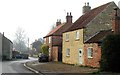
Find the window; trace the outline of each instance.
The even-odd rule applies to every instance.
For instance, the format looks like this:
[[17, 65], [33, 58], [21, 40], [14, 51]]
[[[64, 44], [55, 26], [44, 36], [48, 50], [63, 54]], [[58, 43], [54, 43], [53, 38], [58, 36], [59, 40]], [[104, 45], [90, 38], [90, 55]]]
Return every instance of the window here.
[[79, 31], [76, 31], [75, 35], [76, 39], [79, 39]]
[[92, 58], [93, 56], [93, 48], [89, 47], [91, 48], [88, 48], [87, 52], [88, 56], [88, 58]]
[[69, 41], [69, 35], [70, 34], [66, 33], [66, 41]]
[[70, 49], [68, 47], [66, 50], [66, 56], [70, 56]]
[[46, 38], [44, 38], [44, 44], [46, 44]]
[[49, 57], [51, 54], [51, 48], [49, 48]]
[[49, 37], [49, 43], [51, 43], [51, 37]]

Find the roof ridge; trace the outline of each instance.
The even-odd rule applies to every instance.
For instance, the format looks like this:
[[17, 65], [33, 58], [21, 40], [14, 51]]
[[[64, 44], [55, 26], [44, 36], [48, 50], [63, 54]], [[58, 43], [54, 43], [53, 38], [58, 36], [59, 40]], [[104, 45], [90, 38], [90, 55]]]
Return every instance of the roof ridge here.
[[66, 32], [71, 31], [78, 29], [80, 29], [84, 27], [89, 23], [91, 22], [89, 21], [91, 21], [100, 13], [106, 8], [107, 8], [108, 5], [112, 3], [113, 2], [109, 2], [109, 3], [104, 4], [93, 9], [79, 17], [67, 31], [66, 29]]

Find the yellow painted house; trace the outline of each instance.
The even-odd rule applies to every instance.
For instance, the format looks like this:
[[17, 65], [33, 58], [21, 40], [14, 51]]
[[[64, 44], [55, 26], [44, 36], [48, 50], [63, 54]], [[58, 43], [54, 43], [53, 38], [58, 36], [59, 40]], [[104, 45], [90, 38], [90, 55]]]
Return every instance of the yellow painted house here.
[[[87, 49], [88, 49], [88, 52], [85, 52], [85, 47], [85, 42], [88, 40], [94, 35], [98, 32], [102, 30], [108, 30], [112, 28], [112, 23], [111, 18], [112, 20], [112, 15], [111, 15], [114, 7], [117, 7], [115, 3], [114, 2], [110, 2], [106, 4], [105, 4], [91, 10], [91, 9], [88, 10], [90, 11], [84, 12], [84, 13], [81, 17], [77, 19], [69, 29], [63, 33], [62, 50], [62, 59], [63, 57], [62, 62], [64, 63], [71, 64], [86, 65], [86, 61], [84, 60], [89, 59], [93, 59], [95, 58], [91, 56], [93, 56], [95, 51], [92, 51], [92, 46], [91, 48], [86, 48]], [[87, 6], [85, 4], [84, 9], [85, 9], [85, 5], [87, 8], [86, 9], [91, 8], [90, 7], [88, 4]]]
[[72, 31], [64, 33], [63, 34], [63, 49], [62, 54], [63, 52], [63, 62], [71, 64], [79, 64], [77, 63], [83, 64], [84, 63], [83, 60], [85, 58], [81, 57], [82, 55], [83, 54], [79, 52], [83, 52], [83, 46], [84, 48], [83, 44], [84, 46], [83, 41], [83, 29], [79, 29], [79, 30]]

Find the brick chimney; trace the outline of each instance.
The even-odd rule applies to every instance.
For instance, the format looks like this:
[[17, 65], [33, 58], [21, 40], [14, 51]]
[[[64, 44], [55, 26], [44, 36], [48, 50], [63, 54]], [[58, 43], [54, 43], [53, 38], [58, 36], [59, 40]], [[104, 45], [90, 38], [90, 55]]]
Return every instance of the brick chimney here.
[[118, 16], [118, 8], [114, 8], [113, 16], [112, 23], [112, 31], [114, 31], [114, 34], [120, 34], [120, 16]]
[[61, 24], [61, 19], [57, 19], [56, 26], [57, 26]]
[[[85, 6], [83, 6], [83, 12], [82, 13], [84, 14], [90, 11], [91, 9], [90, 5], [89, 7], [89, 2], [85, 3]], [[86, 4], [87, 4], [87, 5], [86, 6]]]
[[71, 11], [69, 14], [67, 11], [66, 22], [67, 23], [72, 23], [72, 18]]

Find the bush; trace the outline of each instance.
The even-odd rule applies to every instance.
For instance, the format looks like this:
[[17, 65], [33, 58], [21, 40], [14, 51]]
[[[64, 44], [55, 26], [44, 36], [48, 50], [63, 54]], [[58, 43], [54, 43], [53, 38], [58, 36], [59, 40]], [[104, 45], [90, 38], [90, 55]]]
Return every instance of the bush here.
[[116, 72], [120, 72], [120, 35], [109, 35], [103, 40], [102, 47], [102, 54], [100, 64], [100, 69], [101, 71]]
[[49, 53], [49, 46], [45, 44], [44, 43], [41, 47], [42, 53], [46, 55], [50, 54]]

